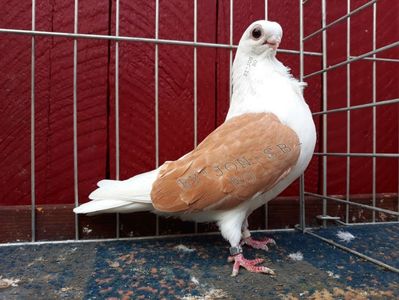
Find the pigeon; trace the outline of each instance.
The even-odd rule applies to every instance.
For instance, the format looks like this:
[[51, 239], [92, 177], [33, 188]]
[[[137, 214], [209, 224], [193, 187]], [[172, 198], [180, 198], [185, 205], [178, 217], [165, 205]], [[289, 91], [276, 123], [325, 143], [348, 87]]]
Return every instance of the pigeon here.
[[244, 257], [242, 245], [246, 245], [254, 248], [267, 250], [269, 244], [276, 244], [273, 239], [254, 240], [248, 228], [248, 216], [256, 209], [273, 199], [304, 172], [312, 157], [316, 140], [316, 131], [310, 110], [303, 97], [304, 82], [300, 82], [291, 75], [290, 70], [277, 60], [276, 55], [283, 33], [281, 26], [275, 22], [264, 20], [259, 20], [252, 23], [244, 32], [239, 43], [232, 68], [232, 92], [230, 106], [225, 121], [205, 138], [195, 149], [174, 161], [167, 161], [157, 169], [120, 181], [104, 179], [98, 182], [98, 188], [89, 195], [90, 201], [74, 209], [76, 214], [127, 213], [141, 211], [150, 211], [156, 214], [199, 222], [216, 222], [222, 235], [230, 244], [228, 261], [233, 263], [232, 276], [236, 276], [241, 266], [251, 272], [274, 274], [272, 269], [260, 264], [264, 261], [259, 258], [251, 260]]

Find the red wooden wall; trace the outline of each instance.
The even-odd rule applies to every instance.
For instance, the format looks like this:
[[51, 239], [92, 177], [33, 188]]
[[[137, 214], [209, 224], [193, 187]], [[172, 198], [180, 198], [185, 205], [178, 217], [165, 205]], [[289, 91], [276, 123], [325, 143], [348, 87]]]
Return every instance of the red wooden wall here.
[[[36, 37], [36, 111], [35, 116], [36, 200], [38, 204], [74, 204], [73, 179], [73, 40], [59, 37]], [[99, 179], [115, 176], [115, 42], [103, 40], [78, 40], [78, 126], [79, 200], [83, 203]], [[31, 200], [30, 183], [30, 102], [31, 38], [26, 36], [0, 34], [0, 129], [0, 206], [29, 205]], [[155, 123], [154, 44], [119, 42], [120, 138], [120, 178], [124, 179], [155, 167]], [[193, 47], [159, 44], [159, 161], [174, 160], [194, 147], [193, 82]], [[198, 47], [198, 137], [200, 141], [224, 120], [228, 108], [229, 78], [229, 50]], [[159, 38], [193, 41], [193, 1], [160, 0], [159, 17]], [[200, 0], [198, 4], [198, 41], [229, 44], [229, 0]], [[155, 38], [155, 1], [120, 1], [120, 35]], [[79, 2], [79, 33], [115, 34], [115, 1], [88, 1]], [[36, 0], [36, 30], [73, 32], [73, 2], [61, 0]], [[269, 0], [269, 19], [278, 21], [285, 30], [281, 48], [299, 50], [299, 1], [285, 0]], [[377, 152], [398, 153], [398, 105], [377, 107]], [[399, 40], [398, 17], [399, 5], [398, 1], [380, 0], [377, 6], [377, 48]], [[351, 152], [372, 152], [372, 109], [364, 109], [351, 112]], [[372, 62], [364, 60], [351, 64], [351, 91], [352, 105], [372, 102]], [[0, 28], [31, 29], [31, 2], [9, 0], [1, 1]], [[372, 50], [372, 9], [368, 8], [352, 18], [351, 52], [354, 56]], [[264, 0], [234, 0], [234, 44], [239, 42], [241, 33], [254, 20], [264, 18]], [[377, 62], [377, 101], [398, 98], [399, 92], [398, 63]], [[377, 158], [377, 193], [398, 193], [398, 159]], [[352, 158], [351, 163], [351, 194], [371, 194], [371, 158]], [[346, 152], [346, 112], [328, 115], [328, 152]], [[328, 109], [346, 106], [346, 68], [342, 67], [328, 73]], [[328, 31], [328, 66], [346, 59], [346, 23], [342, 22]], [[328, 194], [345, 194], [346, 178], [346, 158], [328, 157]], [[321, 27], [321, 8], [319, 0], [308, 0], [304, 9], [306, 35]], [[305, 96], [313, 112], [321, 110], [321, 75], [309, 78]], [[321, 159], [315, 157], [306, 173], [306, 190], [321, 193]], [[346, 13], [346, 1], [334, 0], [327, 3], [327, 22], [331, 22]], [[299, 55], [279, 54], [278, 58], [291, 68], [294, 75], [299, 76]], [[305, 75], [321, 68], [321, 57], [305, 56]], [[321, 35], [306, 42], [305, 49], [309, 51], [321, 51]], [[381, 53], [380, 57], [399, 58], [398, 48]], [[282, 195], [295, 197], [298, 193], [297, 181]], [[368, 1], [351, 0], [352, 10]], [[321, 151], [321, 135], [319, 130], [317, 151]], [[321, 117], [315, 117], [316, 126], [320, 129]]]

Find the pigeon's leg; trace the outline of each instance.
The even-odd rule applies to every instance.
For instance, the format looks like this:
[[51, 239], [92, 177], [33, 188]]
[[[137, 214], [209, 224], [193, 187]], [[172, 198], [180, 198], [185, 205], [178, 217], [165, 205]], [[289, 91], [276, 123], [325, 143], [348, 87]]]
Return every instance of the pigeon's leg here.
[[241, 244], [245, 244], [253, 248], [257, 249], [261, 249], [267, 251], [268, 249], [268, 244], [274, 245], [277, 243], [271, 238], [267, 238], [260, 240], [256, 240], [252, 238], [249, 230], [248, 229], [248, 223], [247, 218], [246, 218], [242, 226], [242, 237]]
[[258, 266], [258, 264], [262, 263], [264, 259], [259, 259], [249, 260], [244, 258], [242, 249], [240, 244], [241, 236], [241, 229], [242, 219], [237, 221], [238, 220], [229, 219], [225, 221], [218, 223], [223, 237], [229, 241], [231, 245], [230, 250], [230, 255], [228, 258], [228, 262], [234, 262], [232, 276], [236, 276], [238, 274], [240, 266], [244, 267], [246, 269], [251, 272], [261, 273], [274, 274], [273, 270], [270, 269], [264, 266]]

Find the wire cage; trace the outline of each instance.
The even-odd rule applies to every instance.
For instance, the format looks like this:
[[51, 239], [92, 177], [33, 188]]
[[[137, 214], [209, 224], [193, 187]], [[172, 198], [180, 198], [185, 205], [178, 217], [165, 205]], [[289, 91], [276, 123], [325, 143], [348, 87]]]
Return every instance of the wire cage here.
[[[3, 238], [4, 242], [52, 240], [87, 240], [92, 229], [87, 226], [88, 218], [73, 216], [70, 209], [87, 200], [87, 194], [102, 177], [121, 179], [158, 166], [166, 159], [174, 159], [190, 150], [223, 120], [231, 90], [230, 69], [241, 32], [253, 19], [274, 19], [282, 23], [285, 33], [283, 48], [278, 50], [279, 58], [293, 69], [294, 75], [309, 84], [304, 94], [313, 112], [318, 131], [318, 142], [313, 160], [304, 176], [290, 188], [288, 196], [272, 201], [256, 213], [259, 221], [252, 229], [266, 230], [273, 227], [273, 214], [279, 209], [277, 201], [288, 200], [288, 208], [296, 216], [290, 224], [279, 224], [273, 228], [287, 228], [297, 223], [296, 228], [397, 272], [397, 268], [378, 261], [325, 238], [310, 229], [335, 223], [346, 226], [398, 222], [399, 212], [398, 67], [398, 3], [386, 0], [354, 1], [301, 0], [297, 1], [255, 1], [249, 5], [241, 1], [193, 2], [171, 4], [172, 9], [162, 2], [130, 4], [126, 1], [115, 0], [89, 7], [76, 0], [66, 13], [55, 16], [55, 5], [33, 0], [28, 11], [27, 6], [8, 6], [9, 18], [2, 13], [0, 32], [3, 70], [10, 70], [10, 76], [3, 75], [2, 113], [4, 131], [2, 137], [2, 223], [10, 236]], [[120, 236], [127, 217], [117, 215], [96, 217], [97, 226], [106, 231], [102, 238], [130, 238], [128, 233]], [[154, 228], [141, 236], [158, 236], [174, 232], [160, 229], [168, 220], [145, 214], [135, 214], [139, 224], [131, 225], [134, 239], [137, 226]], [[42, 215], [47, 209], [61, 220], [51, 223], [61, 231], [67, 228], [72, 234], [47, 237], [39, 227], [50, 227]], [[191, 227], [182, 233], [192, 234], [215, 230], [196, 224], [178, 223], [177, 226]], [[48, 156], [62, 166], [59, 170], [46, 172]], [[47, 54], [55, 60], [64, 57], [68, 62], [45, 67]], [[61, 216], [47, 207], [55, 197], [60, 205]], [[101, 85], [102, 96], [93, 100], [91, 91]], [[103, 23], [92, 28], [99, 10]], [[18, 108], [23, 116], [19, 122], [12, 121]], [[12, 105], [13, 93], [25, 99]], [[15, 21], [15, 15], [22, 11], [22, 25]], [[19, 69], [12, 65], [16, 59], [25, 66]], [[102, 79], [89, 76], [91, 71], [106, 77]], [[58, 76], [58, 82], [51, 81], [51, 75]], [[26, 230], [26, 235], [19, 236], [16, 232]], [[60, 84], [52, 92], [52, 83]], [[179, 101], [170, 100], [178, 94]], [[172, 111], [164, 109], [167, 102]], [[129, 28], [133, 21], [137, 28]], [[24, 185], [19, 187], [9, 181]], [[183, 115], [190, 109], [190, 116]], [[18, 80], [26, 82], [22, 87]]]

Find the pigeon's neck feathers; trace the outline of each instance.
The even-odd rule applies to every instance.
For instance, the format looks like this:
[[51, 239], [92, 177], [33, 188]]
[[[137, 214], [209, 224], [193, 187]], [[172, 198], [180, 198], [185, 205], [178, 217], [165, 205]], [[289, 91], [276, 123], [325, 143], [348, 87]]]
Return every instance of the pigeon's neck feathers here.
[[259, 55], [249, 55], [240, 51], [237, 51], [232, 70], [232, 94], [229, 112], [226, 119], [248, 112], [271, 112], [280, 117], [279, 112], [283, 108], [296, 106], [300, 102], [304, 103], [302, 95], [303, 84], [299, 83], [290, 73], [290, 69], [286, 67], [275, 57], [275, 53], [270, 51]]

